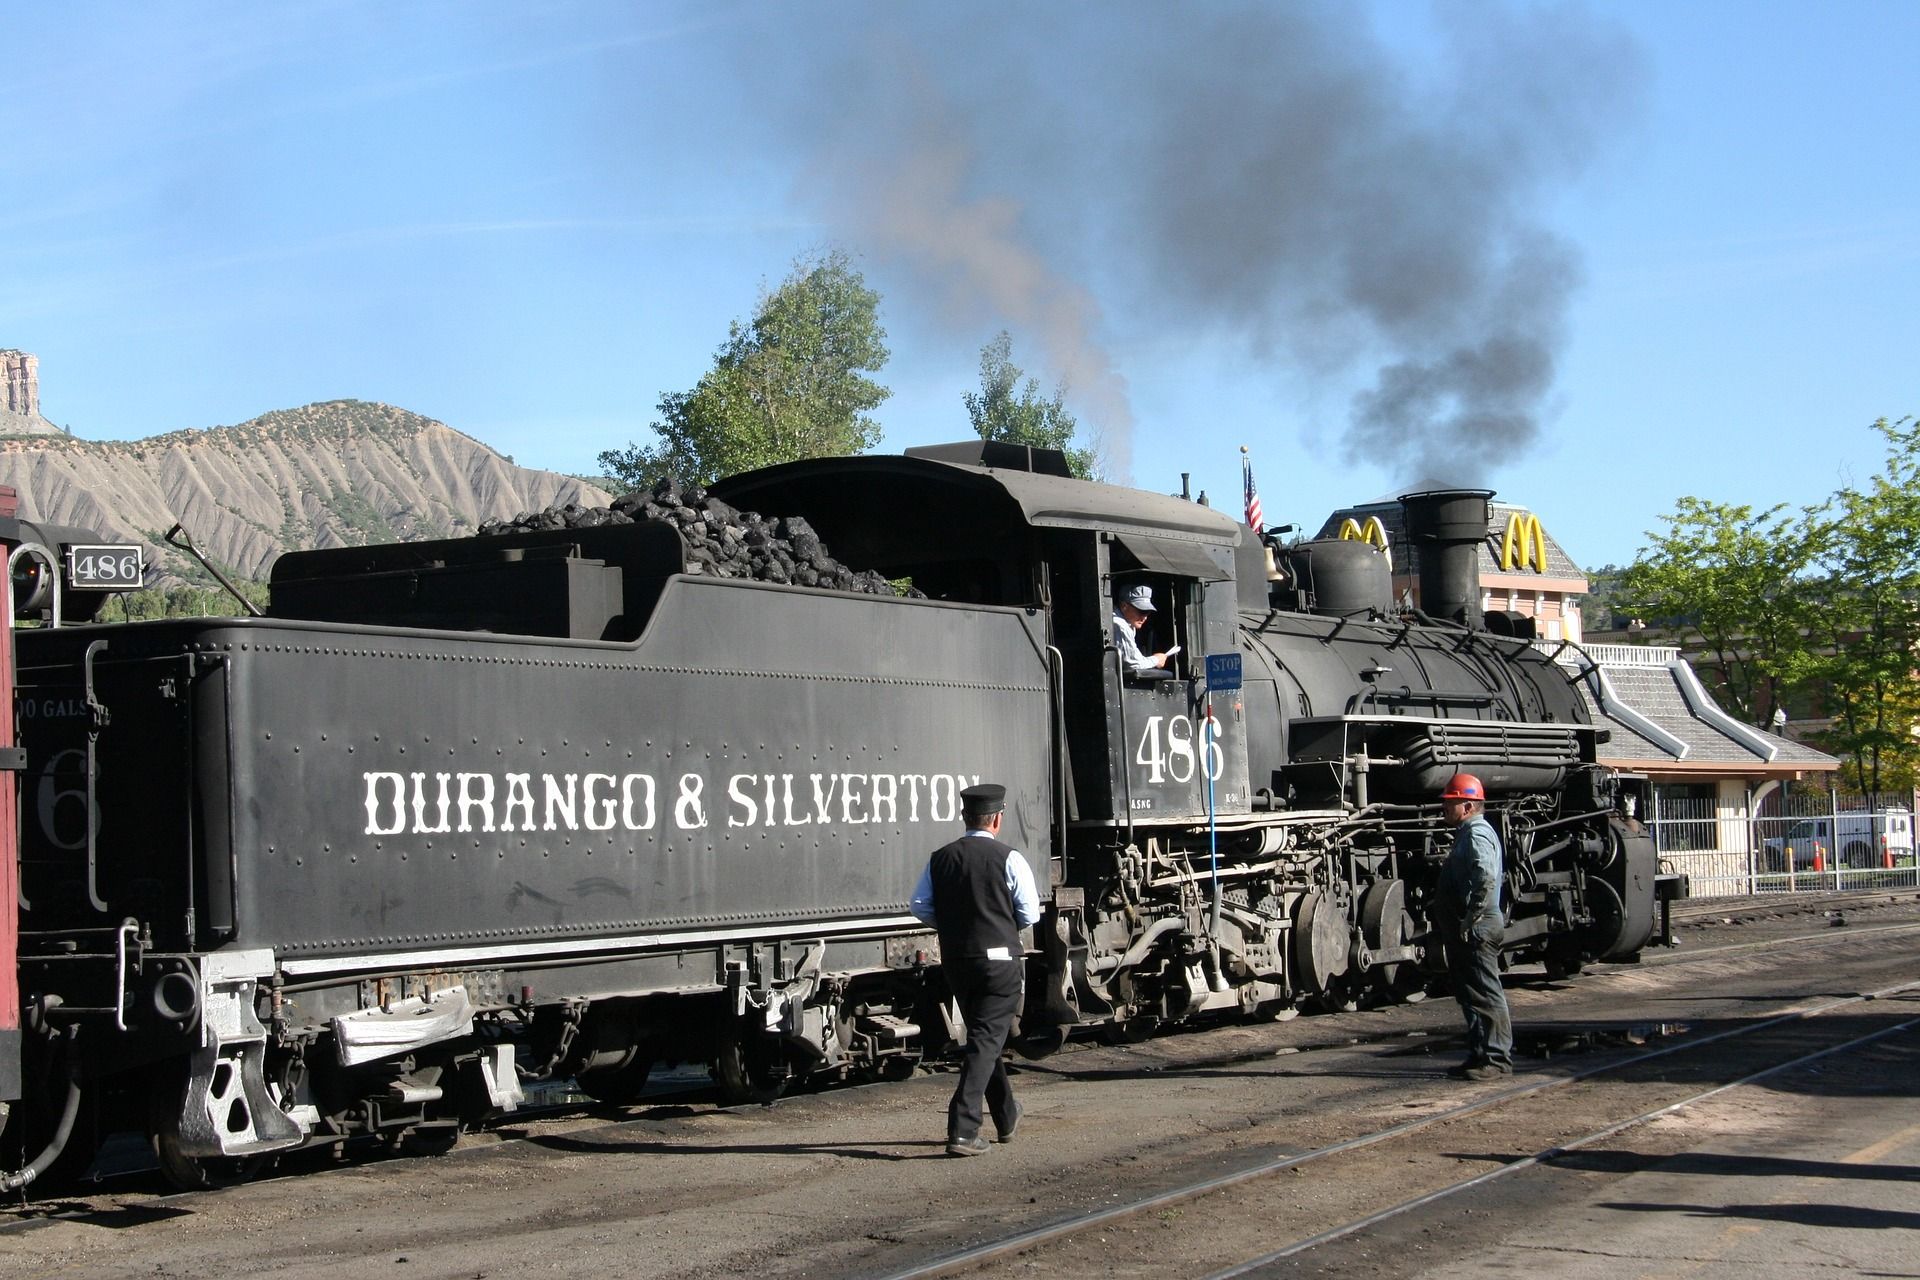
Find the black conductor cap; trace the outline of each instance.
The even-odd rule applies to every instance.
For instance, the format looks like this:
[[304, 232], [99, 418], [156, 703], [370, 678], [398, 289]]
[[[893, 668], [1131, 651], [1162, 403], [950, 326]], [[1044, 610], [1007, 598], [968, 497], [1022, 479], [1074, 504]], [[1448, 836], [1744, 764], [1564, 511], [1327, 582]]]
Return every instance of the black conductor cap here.
[[1004, 810], [1005, 804], [1006, 787], [999, 784], [980, 784], [961, 790], [960, 795], [964, 816], [969, 818], [990, 816]]

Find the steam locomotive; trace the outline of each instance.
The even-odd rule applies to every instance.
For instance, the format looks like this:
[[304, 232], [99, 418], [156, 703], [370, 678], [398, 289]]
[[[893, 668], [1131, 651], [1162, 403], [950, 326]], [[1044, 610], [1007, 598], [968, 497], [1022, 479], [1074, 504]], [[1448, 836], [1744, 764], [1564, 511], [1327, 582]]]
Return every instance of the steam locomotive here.
[[[1200, 504], [1072, 478], [1056, 452], [977, 442], [775, 466], [677, 497], [681, 516], [283, 555], [265, 616], [48, 626], [16, 633], [21, 778], [19, 980], [24, 1069], [10, 1137], [18, 1159], [85, 1161], [94, 1132], [144, 1124], [166, 1175], [188, 1188], [243, 1177], [277, 1151], [363, 1134], [431, 1151], [476, 1120], [518, 1106], [531, 1082], [571, 1080], [599, 1099], [633, 1098], [656, 1063], [707, 1063], [725, 1096], [766, 1101], [804, 1077], [906, 1074], [965, 1035], [940, 980], [938, 941], [905, 907], [927, 853], [957, 830], [959, 790], [986, 779], [1009, 787], [1004, 837], [1027, 852], [1043, 888], [1017, 1045], [1039, 1056], [1081, 1027], [1125, 1037], [1196, 1019], [1413, 997], [1434, 980], [1429, 901], [1449, 843], [1436, 795], [1456, 770], [1480, 775], [1508, 852], [1506, 953], [1562, 971], [1637, 954], [1654, 929], [1656, 859], [1603, 766], [1583, 699], [1517, 616], [1481, 614], [1476, 567], [1490, 493], [1448, 490], [1404, 499], [1424, 613], [1393, 607], [1384, 552], [1361, 541], [1281, 544]], [[754, 547], [762, 579], [719, 576], [714, 547], [737, 545], [756, 512], [777, 513], [851, 565], [913, 584], [911, 598], [812, 587], [777, 548]], [[1158, 679], [1124, 671], [1112, 639], [1110, 601], [1141, 584], [1160, 602], [1150, 650], [1178, 649]]]

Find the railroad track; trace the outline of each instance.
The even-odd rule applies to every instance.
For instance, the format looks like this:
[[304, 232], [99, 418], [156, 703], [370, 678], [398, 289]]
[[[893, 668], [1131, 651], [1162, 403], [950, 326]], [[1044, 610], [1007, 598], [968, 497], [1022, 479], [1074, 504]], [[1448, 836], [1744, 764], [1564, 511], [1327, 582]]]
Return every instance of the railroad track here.
[[[1635, 1052], [1563, 1075], [1511, 1085], [1444, 1109], [1300, 1153], [1286, 1155], [1095, 1210], [1045, 1223], [885, 1274], [885, 1280], [911, 1280], [968, 1273], [1025, 1253], [1045, 1268], [1078, 1243], [1142, 1217], [1206, 1198], [1216, 1200], [1244, 1195], [1282, 1173], [1403, 1140], [1420, 1133], [1474, 1117], [1509, 1110], [1558, 1091], [1574, 1089], [1606, 1077], [1620, 1077], [1657, 1060], [1692, 1054], [1744, 1039], [1747, 1054], [1765, 1054], [1770, 1038], [1787, 1040], [1787, 1056], [1729, 1082], [1687, 1088], [1683, 1095], [1541, 1148], [1524, 1157], [1475, 1176], [1444, 1182], [1387, 1208], [1352, 1216], [1211, 1273], [1209, 1280], [1244, 1275], [1409, 1212], [1535, 1166], [1733, 1090], [1837, 1054], [1844, 1053], [1920, 1026], [1920, 1013], [1897, 1024], [1806, 1050], [1782, 1033], [1839, 1011], [1894, 997], [1920, 994], [1920, 978], [1861, 994], [1801, 1006], [1748, 1025]], [[1215, 1204], [1212, 1217], [1223, 1221], [1249, 1211]]]
[[1815, 911], [1911, 903], [1920, 893], [1912, 888], [1897, 890], [1883, 889], [1784, 893], [1718, 898], [1687, 899], [1673, 905], [1670, 914], [1675, 923], [1722, 917], [1781, 916]]
[[[1577, 1138], [1566, 1140], [1481, 1174], [1444, 1185], [1368, 1215], [1351, 1220], [1210, 1274], [1204, 1280], [1231, 1280], [1406, 1214], [1598, 1143], [1626, 1131], [1692, 1107], [1729, 1092], [1920, 1027], [1920, 1015], [1892, 1026], [1849, 1038], [1766, 1067], [1724, 1084], [1714, 1086], [1599, 1128]], [[1919, 984], [1908, 984], [1892, 990], [1908, 990]]]
[[[1858, 942], [1865, 938], [1892, 937], [1920, 931], [1920, 924], [1860, 925], [1844, 930], [1825, 928], [1803, 934], [1711, 947], [1691, 947], [1670, 952], [1648, 953], [1644, 965], [1665, 967], [1712, 960], [1730, 954], [1770, 949], [1806, 952]], [[1406, 1027], [1393, 1025], [1372, 1033], [1358, 1026], [1362, 1019], [1350, 1018], [1338, 1025], [1328, 1022], [1330, 1035], [1290, 1047], [1304, 1055], [1330, 1050], [1408, 1045]], [[559, 1102], [521, 1109], [505, 1122], [517, 1127], [575, 1117], [591, 1120], [582, 1134], [617, 1129], [629, 1122], [627, 1116], [607, 1116], [603, 1123], [590, 1122], [593, 1117], [606, 1115], [607, 1108], [573, 1102]], [[1230, 1068], [1272, 1059], [1272, 1048], [1201, 1054], [1181, 1061], [1182, 1069]], [[119, 1174], [64, 1188], [86, 1196], [109, 1193], [144, 1175], [145, 1165], [135, 1163]], [[1062, 1054], [1042, 1064], [1026, 1064], [1024, 1069], [1031, 1074], [1073, 1074], [1073, 1060], [1081, 1052], [1098, 1046], [1086, 1042], [1070, 1044]], [[322, 1176], [333, 1161], [326, 1151], [316, 1148], [289, 1157], [290, 1171], [297, 1177]], [[695, 1085], [648, 1096], [642, 1106], [711, 1102], [710, 1092]], [[1428, 1053], [1452, 1039], [1449, 1031], [1422, 1041], [1414, 1052]], [[1452, 1115], [1467, 1115], [1482, 1108], [1479, 1103], [1460, 1110], [1447, 1112], [1414, 1126], [1420, 1128]], [[206, 1193], [190, 1192], [167, 1196], [148, 1203], [189, 1202]], [[1316, 1159], [1343, 1148], [1336, 1146], [1291, 1160], [1291, 1165]], [[0, 1220], [0, 1235], [33, 1223]], [[1595, 973], [1632, 973], [1632, 967], [1599, 966]], [[1368, 1137], [1360, 1146], [1392, 1136], [1396, 1130]], [[1321, 1020], [1300, 1023], [1302, 1030]], [[55, 1211], [47, 1217], [72, 1216]], [[885, 1084], [853, 1087], [895, 1087]], [[848, 1086], [824, 1086], [838, 1091]], [[1712, 1043], [1706, 1038], [1690, 1044]], [[1883, 901], [1886, 895], [1871, 895]]]
[[1688, 963], [1739, 952], [1770, 949], [1784, 950], [1794, 948], [1804, 951], [1845, 944], [1866, 937], [1896, 937], [1920, 931], [1920, 923], [1891, 925], [1851, 926], [1842, 934], [1828, 927], [1809, 933], [1737, 943], [1644, 953], [1638, 963], [1643, 966], [1662, 967]]

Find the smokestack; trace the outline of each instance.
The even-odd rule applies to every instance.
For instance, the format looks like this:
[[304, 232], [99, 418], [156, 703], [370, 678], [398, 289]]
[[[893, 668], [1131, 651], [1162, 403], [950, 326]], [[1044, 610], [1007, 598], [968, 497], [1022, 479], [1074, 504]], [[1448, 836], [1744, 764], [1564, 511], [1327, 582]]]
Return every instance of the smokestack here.
[[1476, 630], [1485, 626], [1479, 600], [1478, 553], [1488, 534], [1492, 491], [1476, 489], [1442, 489], [1402, 495], [1399, 500], [1403, 508], [1407, 541], [1418, 548], [1421, 611], [1436, 619], [1456, 622]]

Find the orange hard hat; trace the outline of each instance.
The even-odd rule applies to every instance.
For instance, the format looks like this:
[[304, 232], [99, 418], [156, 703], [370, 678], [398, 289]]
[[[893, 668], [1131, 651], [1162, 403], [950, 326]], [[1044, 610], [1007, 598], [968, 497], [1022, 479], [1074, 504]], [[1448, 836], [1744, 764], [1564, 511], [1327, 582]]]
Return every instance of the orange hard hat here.
[[1442, 794], [1442, 800], [1466, 800], [1485, 801], [1485, 791], [1480, 779], [1474, 775], [1462, 772], [1455, 775], [1448, 782]]

